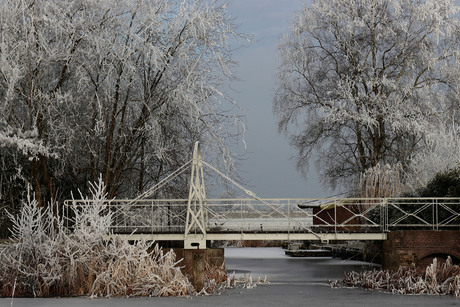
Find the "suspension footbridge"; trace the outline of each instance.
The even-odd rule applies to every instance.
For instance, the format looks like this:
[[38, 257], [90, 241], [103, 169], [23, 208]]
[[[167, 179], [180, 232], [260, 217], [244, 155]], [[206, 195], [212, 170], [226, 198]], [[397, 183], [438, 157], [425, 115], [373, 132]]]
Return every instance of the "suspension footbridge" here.
[[[136, 199], [116, 200], [107, 201], [106, 207], [112, 214], [112, 223], [109, 232], [130, 240], [184, 241], [184, 248], [206, 248], [206, 241], [211, 240], [318, 240], [324, 242], [335, 240], [386, 240], [388, 232], [395, 230], [417, 229], [422, 230], [460, 230], [460, 199], [448, 198], [338, 198], [316, 199], [262, 199], [224, 174], [210, 164], [203, 161], [199, 143], [195, 143], [193, 159]], [[245, 192], [248, 198], [230, 199], [207, 199], [206, 193], [203, 167], [209, 168]], [[191, 169], [189, 193], [188, 199], [148, 199], [149, 196], [188, 169]], [[65, 206], [82, 206], [92, 202], [91, 200], [70, 200], [65, 202]]]

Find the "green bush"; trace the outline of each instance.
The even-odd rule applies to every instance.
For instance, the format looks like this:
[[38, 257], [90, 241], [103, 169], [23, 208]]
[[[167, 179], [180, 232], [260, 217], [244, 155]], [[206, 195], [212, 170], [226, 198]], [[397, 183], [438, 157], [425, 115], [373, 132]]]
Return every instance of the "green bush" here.
[[438, 173], [427, 185], [426, 187], [419, 189], [417, 194], [421, 197], [460, 197], [460, 167], [456, 167], [456, 168], [443, 172]]

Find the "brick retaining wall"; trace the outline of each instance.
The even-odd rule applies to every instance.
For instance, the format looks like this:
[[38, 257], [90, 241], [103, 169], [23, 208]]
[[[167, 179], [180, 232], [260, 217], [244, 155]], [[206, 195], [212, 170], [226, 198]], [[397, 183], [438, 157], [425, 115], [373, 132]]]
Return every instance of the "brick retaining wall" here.
[[384, 257], [383, 258], [383, 268], [388, 269], [396, 269], [401, 265], [409, 265], [414, 264], [421, 267], [425, 267], [432, 262], [434, 257], [441, 258], [446, 258], [449, 254], [457, 264], [460, 260], [460, 231], [444, 231], [409, 230], [405, 231], [395, 231], [388, 233], [388, 239], [383, 244]]

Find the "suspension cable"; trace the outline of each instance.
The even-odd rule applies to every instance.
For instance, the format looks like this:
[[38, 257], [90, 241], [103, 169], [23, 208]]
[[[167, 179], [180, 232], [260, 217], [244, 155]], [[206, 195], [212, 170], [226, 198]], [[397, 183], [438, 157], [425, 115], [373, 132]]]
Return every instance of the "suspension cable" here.
[[127, 203], [128, 205], [134, 203], [151, 195], [180, 175], [189, 167], [193, 160], [190, 160], [187, 162], [175, 171], [163, 179], [155, 185], [132, 200]]
[[225, 179], [227, 180], [243, 191], [249, 196], [259, 201], [284, 217], [298, 224], [298, 225], [314, 235], [319, 239], [321, 240], [321, 237], [309, 228], [305, 226], [301, 223], [296, 220], [291, 218], [286, 214], [278, 209], [274, 206], [268, 203], [261, 198], [256, 195], [255, 193], [250, 190], [245, 188], [240, 184], [210, 164], [204, 161], [202, 161], [202, 163], [210, 168]]

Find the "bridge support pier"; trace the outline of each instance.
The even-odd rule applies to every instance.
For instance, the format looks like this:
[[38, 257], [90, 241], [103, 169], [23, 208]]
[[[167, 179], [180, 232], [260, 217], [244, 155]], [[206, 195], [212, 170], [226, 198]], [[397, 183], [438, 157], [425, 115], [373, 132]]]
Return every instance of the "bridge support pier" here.
[[400, 266], [407, 265], [414, 265], [424, 267], [432, 263], [433, 258], [446, 259], [449, 255], [455, 263], [460, 261], [460, 231], [448, 230], [443, 231], [427, 230], [409, 230], [405, 231], [393, 231], [388, 233], [388, 239], [383, 242], [383, 250], [384, 254], [383, 261], [383, 269], [397, 270]]
[[[206, 263], [212, 267], [221, 267], [224, 262], [224, 248], [217, 248], [201, 249], [199, 250], [195, 249], [191, 249], [173, 248], [176, 255], [176, 259], [183, 259], [180, 263], [181, 269], [183, 273], [193, 278], [193, 284], [196, 290], [200, 291], [203, 287], [205, 275], [205, 265]], [[170, 249], [164, 249], [164, 251], [168, 251]]]
[[206, 249], [206, 238], [204, 234], [190, 234], [186, 236], [184, 242], [184, 249]]

